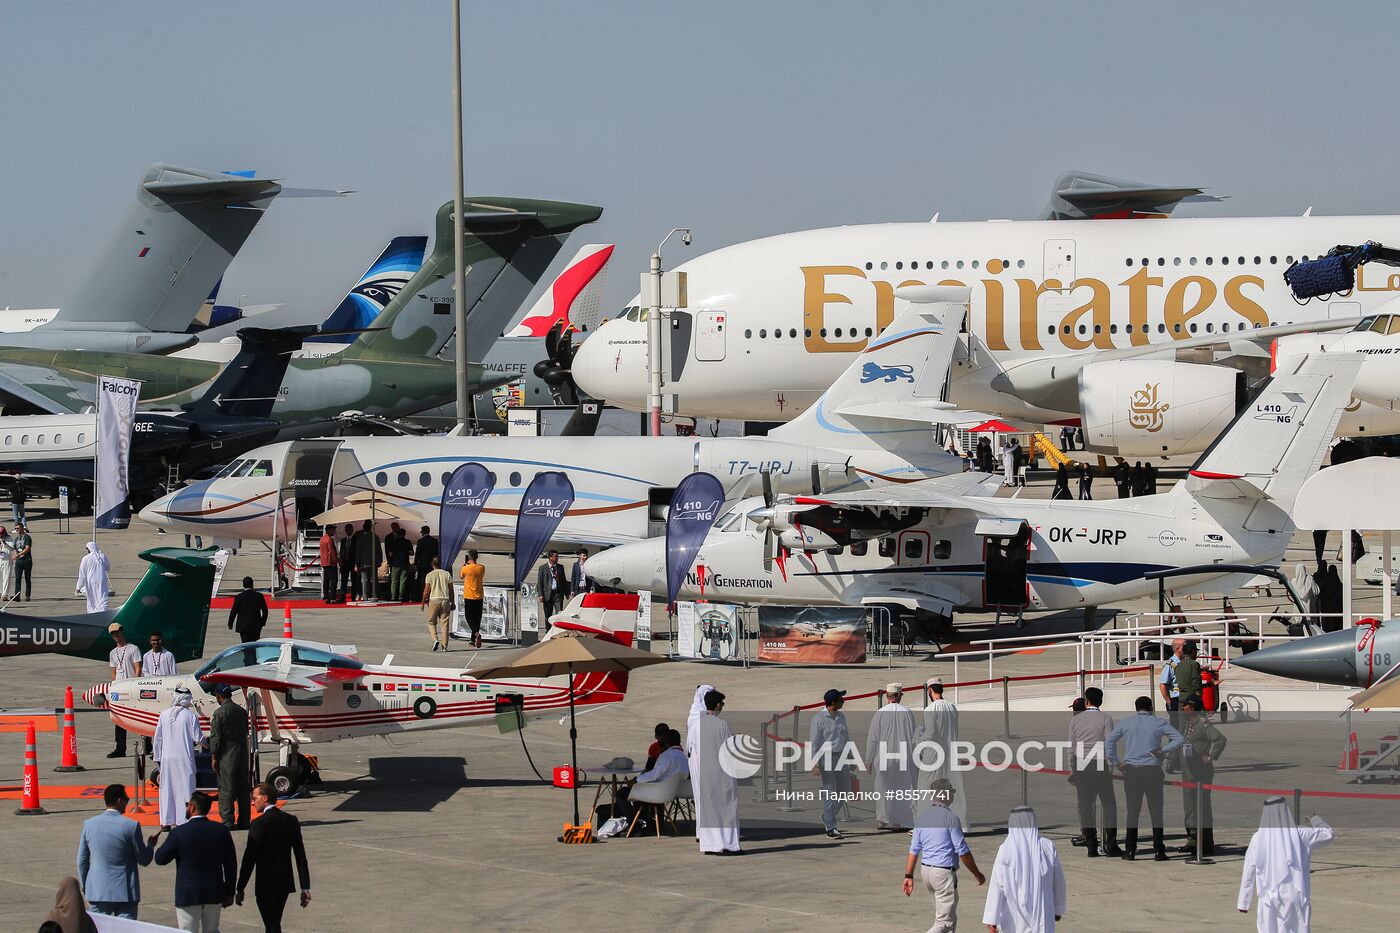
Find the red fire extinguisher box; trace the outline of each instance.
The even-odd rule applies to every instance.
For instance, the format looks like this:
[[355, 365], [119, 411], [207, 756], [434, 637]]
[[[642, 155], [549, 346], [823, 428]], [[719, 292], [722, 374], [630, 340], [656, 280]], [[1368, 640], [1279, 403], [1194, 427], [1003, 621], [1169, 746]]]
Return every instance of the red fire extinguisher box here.
[[566, 789], [574, 787], [575, 778], [573, 768], [569, 766], [562, 766], [553, 768], [553, 786]]

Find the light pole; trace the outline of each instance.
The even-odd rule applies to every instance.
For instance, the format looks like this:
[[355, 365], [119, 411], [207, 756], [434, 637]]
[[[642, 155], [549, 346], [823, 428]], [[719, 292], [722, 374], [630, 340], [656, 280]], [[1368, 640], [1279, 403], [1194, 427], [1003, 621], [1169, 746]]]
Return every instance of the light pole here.
[[648, 348], [650, 435], [661, 436], [662, 378], [662, 331], [661, 314], [662, 292], [662, 250], [667, 240], [677, 233], [682, 233], [682, 242], [689, 246], [692, 241], [690, 228], [673, 228], [663, 239], [651, 257], [647, 287], [648, 295]]
[[454, 285], [454, 300], [457, 427], [459, 434], [465, 434], [471, 405], [469, 396], [465, 293], [464, 238], [464, 174], [462, 93], [461, 0], [453, 0], [453, 43], [454, 81], [453, 85], [454, 121], [455, 180], [453, 205], [455, 270]]

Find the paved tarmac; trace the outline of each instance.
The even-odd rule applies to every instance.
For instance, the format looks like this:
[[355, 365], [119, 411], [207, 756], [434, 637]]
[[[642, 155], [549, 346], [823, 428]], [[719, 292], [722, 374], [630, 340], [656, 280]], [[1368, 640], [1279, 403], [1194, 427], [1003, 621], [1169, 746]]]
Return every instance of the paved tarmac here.
[[[516, 737], [487, 728], [431, 732], [389, 740], [364, 739], [305, 749], [319, 755], [325, 783], [286, 805], [303, 823], [312, 867], [314, 899], [306, 911], [289, 908], [288, 929], [302, 931], [413, 929], [811, 930], [923, 930], [933, 921], [926, 895], [900, 895], [907, 835], [875, 832], [869, 809], [856, 806], [842, 842], [824, 838], [815, 808], [784, 814], [753, 802], [754, 787], [741, 788], [749, 828], [740, 858], [703, 858], [689, 835], [564, 846], [554, 841], [570, 812], [569, 794], [538, 782]], [[897, 679], [913, 685], [936, 672], [951, 680], [951, 661], [920, 654], [851, 668], [741, 667], [677, 662], [635, 673], [626, 701], [580, 719], [580, 762], [587, 770], [621, 754], [641, 760], [656, 720], [682, 727], [697, 682], [709, 682], [728, 694], [735, 720], [814, 701], [830, 685], [862, 693]], [[1063, 858], [1071, 897], [1063, 929], [1149, 931], [1196, 926], [1246, 931], [1255, 921], [1235, 912], [1242, 850], [1232, 848], [1211, 867], [1192, 867], [1175, 854], [1169, 863], [1088, 861], [1068, 841], [1078, 828], [1055, 815], [1041, 821]], [[1314, 861], [1313, 892], [1316, 929], [1392, 929], [1392, 888], [1400, 857], [1395, 828], [1400, 801], [1370, 801], [1378, 818], [1368, 823], [1348, 808], [1336, 842]], [[102, 809], [99, 801], [49, 798], [47, 816], [21, 818], [0, 810], [0, 930], [36, 929], [62, 876], [73, 873], [80, 822]], [[293, 618], [298, 636], [356, 645], [368, 661], [393, 653], [403, 664], [447, 664], [431, 651], [422, 615], [414, 608], [303, 610]], [[78, 689], [107, 678], [105, 665], [67, 658], [35, 657], [1, 660], [0, 707], [57, 706], [67, 683]], [[75, 535], [57, 535], [54, 518], [38, 513], [34, 612], [74, 611], [73, 577], [89, 528], [75, 521]], [[45, 784], [100, 784], [131, 780], [131, 764], [108, 761], [112, 730], [104, 715], [79, 716], [80, 775], [52, 774], [58, 759], [58, 732], [39, 734], [40, 771]], [[135, 553], [147, 547], [183, 542], [139, 526], [100, 537], [112, 560], [119, 602], [144, 570]], [[973, 854], [990, 871], [1007, 804], [991, 791], [973, 798]], [[567, 726], [553, 720], [530, 724], [524, 735], [541, 773], [568, 761]], [[144, 869], [142, 919], [173, 924], [173, 869]], [[1063, 654], [1051, 651], [998, 660], [997, 673], [1041, 673], [1065, 667]], [[5, 732], [0, 735], [0, 785], [19, 781], [24, 736]], [[266, 580], [267, 554], [256, 545], [235, 556], [224, 582], [228, 592], [245, 572]], [[964, 875], [960, 913], [964, 929], [979, 929], [984, 892]], [[1036, 774], [1028, 788], [1032, 805], [1064, 793], [1063, 777]], [[226, 930], [259, 929], [252, 903], [224, 912]], [[217, 611], [209, 630], [206, 657], [234, 641]], [[1176, 791], [1168, 791], [1169, 844], [1181, 841]], [[1078, 629], [1077, 616], [1035, 621], [1029, 631]], [[1243, 846], [1250, 831], [1236, 824], [1221, 841]], [[506, 576], [506, 561], [491, 559], [489, 581]], [[473, 654], [458, 648], [446, 660], [466, 666]]]

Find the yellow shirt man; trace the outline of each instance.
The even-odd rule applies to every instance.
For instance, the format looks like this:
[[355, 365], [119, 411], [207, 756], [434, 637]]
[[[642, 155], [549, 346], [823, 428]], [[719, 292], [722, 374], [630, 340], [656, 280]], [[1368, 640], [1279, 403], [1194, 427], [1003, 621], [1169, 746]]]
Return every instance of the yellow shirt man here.
[[463, 600], [480, 600], [484, 599], [483, 585], [485, 572], [485, 566], [479, 563], [470, 562], [463, 565], [460, 573], [463, 584]]

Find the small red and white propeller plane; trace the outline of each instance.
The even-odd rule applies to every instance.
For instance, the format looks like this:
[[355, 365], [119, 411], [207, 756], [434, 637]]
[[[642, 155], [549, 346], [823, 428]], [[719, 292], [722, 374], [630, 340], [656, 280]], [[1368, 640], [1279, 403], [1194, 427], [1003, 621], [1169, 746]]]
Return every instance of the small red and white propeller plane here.
[[[85, 696], [105, 695], [112, 721], [130, 732], [152, 737], [161, 712], [171, 706], [176, 687], [188, 687], [204, 730], [217, 704], [212, 688], [219, 683], [237, 687], [234, 701], [250, 707], [249, 696], [256, 697], [254, 720], [258, 743], [280, 746], [281, 763], [266, 776], [281, 795], [293, 792], [310, 776], [309, 766], [299, 752], [300, 745], [424, 730], [496, 724], [498, 713], [519, 710], [525, 719], [547, 719], [570, 707], [568, 677], [477, 680], [461, 668], [394, 666], [391, 654], [379, 666], [360, 661], [355, 647], [294, 638], [261, 640], [226, 648], [192, 673], [119, 680], [92, 688]], [[631, 646], [635, 629], [636, 595], [589, 594], [565, 609], [545, 638], [565, 632], [579, 632]], [[628, 674], [574, 674], [574, 706], [586, 708], [622, 702], [628, 686]]]

